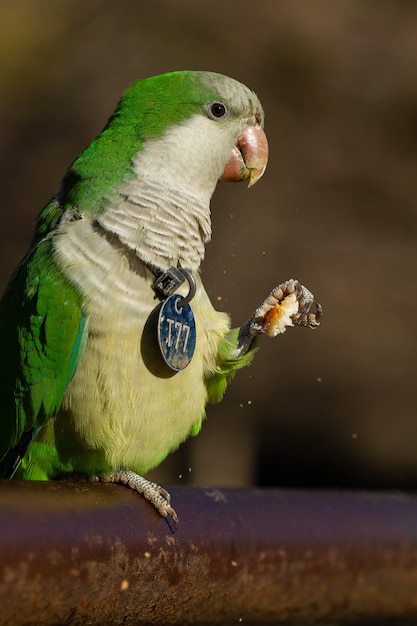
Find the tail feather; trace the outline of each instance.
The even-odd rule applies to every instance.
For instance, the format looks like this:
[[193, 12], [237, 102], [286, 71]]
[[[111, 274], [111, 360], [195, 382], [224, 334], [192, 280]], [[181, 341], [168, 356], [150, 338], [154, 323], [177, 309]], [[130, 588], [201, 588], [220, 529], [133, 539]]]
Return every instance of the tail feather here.
[[32, 440], [40, 429], [40, 427], [33, 427], [22, 435], [18, 443], [12, 448], [6, 451], [0, 458], [0, 478], [11, 479], [13, 478], [23, 459]]

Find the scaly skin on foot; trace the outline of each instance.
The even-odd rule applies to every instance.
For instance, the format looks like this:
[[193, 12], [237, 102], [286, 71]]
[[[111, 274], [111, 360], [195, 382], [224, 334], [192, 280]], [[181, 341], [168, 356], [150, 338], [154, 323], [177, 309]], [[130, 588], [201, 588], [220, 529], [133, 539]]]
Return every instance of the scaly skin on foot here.
[[290, 326], [298, 325], [314, 329], [319, 326], [322, 313], [322, 308], [310, 291], [296, 280], [290, 279], [273, 289], [269, 295], [244, 325], [240, 329], [238, 337], [238, 346], [235, 352], [236, 356], [240, 356], [246, 353], [250, 347], [253, 340], [256, 336], [264, 334], [273, 337], [284, 332]]

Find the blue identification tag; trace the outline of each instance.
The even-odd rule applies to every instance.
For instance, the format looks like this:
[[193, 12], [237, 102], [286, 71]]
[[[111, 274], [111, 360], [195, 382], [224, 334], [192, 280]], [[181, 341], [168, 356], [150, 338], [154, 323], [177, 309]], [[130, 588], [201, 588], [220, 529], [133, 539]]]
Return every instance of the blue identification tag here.
[[169, 367], [176, 371], [184, 370], [190, 363], [194, 353], [196, 344], [196, 333], [195, 320], [191, 307], [188, 303], [184, 302], [184, 298], [180, 294], [175, 294], [168, 297], [163, 303], [160, 310], [158, 320], [158, 340], [162, 355]]

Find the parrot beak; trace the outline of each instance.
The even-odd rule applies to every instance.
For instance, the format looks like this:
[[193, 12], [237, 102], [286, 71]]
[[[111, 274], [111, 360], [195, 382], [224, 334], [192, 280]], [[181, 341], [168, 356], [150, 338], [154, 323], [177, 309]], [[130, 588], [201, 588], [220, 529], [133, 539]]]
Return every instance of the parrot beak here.
[[268, 159], [268, 142], [264, 131], [259, 124], [250, 124], [239, 136], [237, 142], [232, 151], [232, 154], [224, 169], [220, 180], [227, 181], [240, 181], [249, 179], [249, 187], [253, 186], [261, 177], [265, 171]]

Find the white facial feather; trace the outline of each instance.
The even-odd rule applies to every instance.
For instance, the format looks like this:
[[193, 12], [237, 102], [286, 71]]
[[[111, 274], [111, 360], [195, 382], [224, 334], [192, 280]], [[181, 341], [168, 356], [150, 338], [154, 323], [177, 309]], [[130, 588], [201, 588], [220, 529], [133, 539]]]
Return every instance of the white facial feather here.
[[198, 114], [186, 122], [169, 130], [160, 138], [148, 143], [133, 161], [133, 176], [125, 181], [119, 189], [119, 197], [109, 203], [97, 220], [103, 228], [117, 235], [124, 244], [135, 250], [139, 258], [162, 269], [180, 262], [182, 266], [194, 270], [198, 268], [204, 256], [204, 246], [211, 236], [210, 201], [218, 180], [230, 155], [240, 129], [240, 123], [222, 124]]

